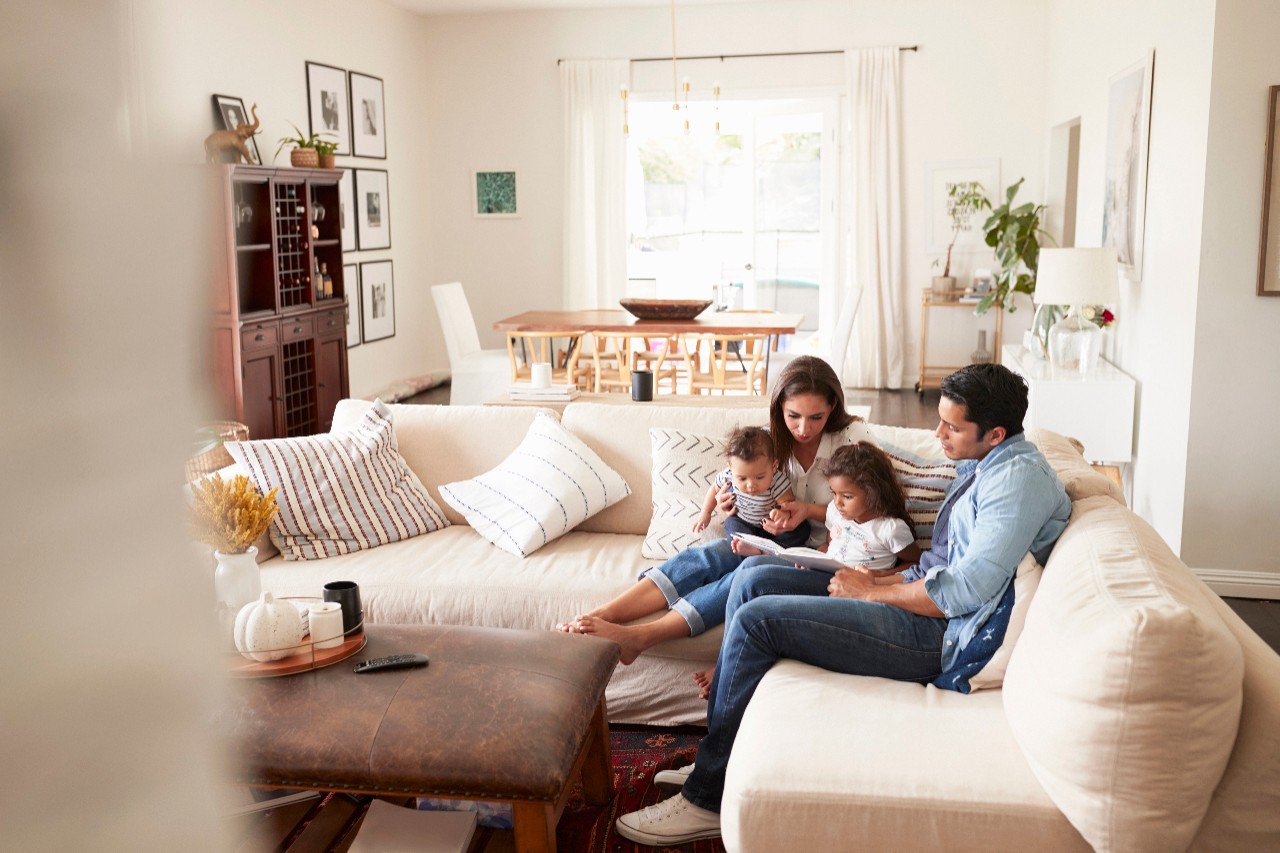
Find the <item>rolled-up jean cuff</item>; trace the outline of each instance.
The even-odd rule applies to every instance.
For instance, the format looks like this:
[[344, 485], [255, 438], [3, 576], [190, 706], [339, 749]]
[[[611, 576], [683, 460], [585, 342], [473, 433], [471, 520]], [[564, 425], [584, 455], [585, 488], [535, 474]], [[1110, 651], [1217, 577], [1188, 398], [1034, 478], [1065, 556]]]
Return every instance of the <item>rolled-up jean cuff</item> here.
[[653, 582], [663, 594], [668, 606], [672, 608], [681, 597], [674, 585], [666, 575], [658, 568], [654, 567], [642, 572], [640, 576], [641, 579], [647, 578]]
[[689, 625], [690, 629], [690, 636], [696, 636], [702, 633], [706, 630], [705, 625], [701, 616], [697, 610], [686, 600], [682, 598], [671, 605], [671, 609], [681, 615]]

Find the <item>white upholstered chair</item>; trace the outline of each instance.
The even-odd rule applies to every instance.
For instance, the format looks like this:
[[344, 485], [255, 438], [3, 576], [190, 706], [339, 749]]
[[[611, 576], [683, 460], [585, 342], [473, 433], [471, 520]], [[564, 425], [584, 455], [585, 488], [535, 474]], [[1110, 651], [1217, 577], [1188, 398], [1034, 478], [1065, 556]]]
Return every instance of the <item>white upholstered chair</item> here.
[[[830, 342], [820, 341], [817, 355], [829, 363], [845, 385], [843, 373], [844, 361], [852, 335], [853, 326], [860, 304], [863, 289], [859, 287], [844, 299]], [[771, 355], [768, 367], [768, 388], [771, 395], [777, 376], [797, 354], [776, 352]]]
[[512, 381], [509, 355], [505, 349], [481, 349], [475, 322], [460, 281], [432, 286], [432, 293], [447, 349], [451, 373], [450, 405], [480, 404], [506, 393]]

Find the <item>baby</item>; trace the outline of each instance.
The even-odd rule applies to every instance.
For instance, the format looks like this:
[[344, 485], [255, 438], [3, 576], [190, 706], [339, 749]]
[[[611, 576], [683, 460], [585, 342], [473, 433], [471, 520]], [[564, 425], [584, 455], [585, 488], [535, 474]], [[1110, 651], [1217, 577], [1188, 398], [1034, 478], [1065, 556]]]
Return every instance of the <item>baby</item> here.
[[728, 484], [734, 497], [734, 508], [724, 522], [725, 533], [730, 537], [736, 533], [745, 533], [768, 538], [785, 547], [803, 546], [809, 537], [809, 524], [802, 524], [797, 529], [776, 535], [768, 533], [762, 525], [779, 503], [794, 501], [790, 480], [777, 463], [772, 440], [768, 431], [760, 427], [740, 427], [731, 432], [727, 440], [728, 468], [717, 475], [705, 498], [701, 513], [693, 527], [693, 532], [702, 532], [711, 521], [721, 488]]

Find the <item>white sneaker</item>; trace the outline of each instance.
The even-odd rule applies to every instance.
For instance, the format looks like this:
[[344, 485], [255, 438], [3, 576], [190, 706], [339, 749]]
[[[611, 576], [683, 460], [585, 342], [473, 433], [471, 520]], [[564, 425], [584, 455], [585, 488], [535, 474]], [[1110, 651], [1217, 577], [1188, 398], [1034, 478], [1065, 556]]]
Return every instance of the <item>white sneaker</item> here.
[[660, 771], [654, 775], [654, 784], [660, 787], [682, 788], [685, 782], [694, 769], [695, 764], [690, 764], [678, 769]]
[[617, 819], [616, 826], [618, 833], [629, 840], [653, 846], [681, 844], [695, 840], [721, 837], [720, 814], [697, 806], [684, 799], [681, 794], [676, 794], [668, 799], [639, 811], [625, 814]]

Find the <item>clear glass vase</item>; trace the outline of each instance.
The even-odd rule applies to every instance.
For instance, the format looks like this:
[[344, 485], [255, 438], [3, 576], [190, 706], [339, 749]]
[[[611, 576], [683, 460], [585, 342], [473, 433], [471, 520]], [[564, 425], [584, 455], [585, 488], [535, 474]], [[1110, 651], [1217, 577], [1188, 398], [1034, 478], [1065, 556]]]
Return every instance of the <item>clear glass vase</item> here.
[[1052, 327], [1063, 315], [1063, 306], [1044, 304], [1039, 304], [1037, 308], [1027, 337], [1027, 348], [1031, 355], [1040, 360], [1049, 360], [1049, 331]]

